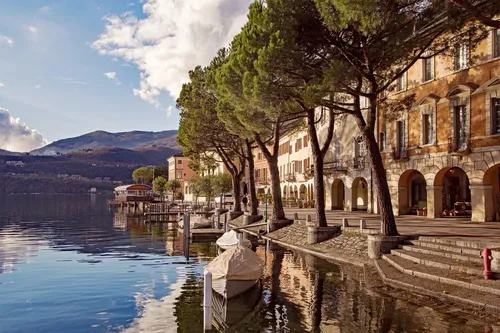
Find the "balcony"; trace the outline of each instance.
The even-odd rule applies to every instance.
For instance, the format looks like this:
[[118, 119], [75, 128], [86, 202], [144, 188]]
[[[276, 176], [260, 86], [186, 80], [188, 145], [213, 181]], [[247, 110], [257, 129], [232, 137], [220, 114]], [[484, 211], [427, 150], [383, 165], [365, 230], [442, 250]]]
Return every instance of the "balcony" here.
[[392, 156], [394, 161], [404, 161], [408, 160], [407, 148], [405, 147], [393, 147], [392, 152]]
[[471, 135], [472, 134], [463, 132], [448, 138], [448, 152], [450, 155], [461, 156], [466, 155], [470, 152], [471, 146]]
[[353, 169], [356, 170], [364, 170], [365, 166], [365, 156], [357, 156], [353, 158]]
[[325, 173], [340, 172], [347, 172], [348, 167], [346, 161], [343, 159], [336, 159], [332, 161], [324, 163], [323, 169]]
[[296, 178], [294, 173], [289, 173], [287, 174], [286, 174], [284, 178], [285, 178], [285, 181], [292, 182], [296, 181]]
[[271, 181], [270, 178], [262, 177], [255, 177], [254, 179], [256, 184], [258, 184], [265, 185], [270, 184]]

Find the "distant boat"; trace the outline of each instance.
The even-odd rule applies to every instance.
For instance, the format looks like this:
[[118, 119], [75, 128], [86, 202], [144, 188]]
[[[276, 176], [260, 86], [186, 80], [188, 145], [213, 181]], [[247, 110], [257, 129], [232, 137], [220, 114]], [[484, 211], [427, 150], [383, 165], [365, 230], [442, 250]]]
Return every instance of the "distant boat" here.
[[[221, 248], [225, 250], [226, 250], [239, 244], [239, 240], [238, 236], [242, 237], [236, 231], [232, 230], [230, 230], [222, 235], [221, 237], [217, 239], [216, 244]], [[248, 239], [241, 239], [241, 245], [245, 247], [251, 248], [252, 244], [251, 243]]]
[[238, 295], [252, 288], [260, 279], [263, 273], [263, 264], [259, 257], [251, 250], [240, 245], [232, 247], [217, 257], [207, 265], [206, 270], [212, 273], [212, 289], [221, 295], [228, 299]]

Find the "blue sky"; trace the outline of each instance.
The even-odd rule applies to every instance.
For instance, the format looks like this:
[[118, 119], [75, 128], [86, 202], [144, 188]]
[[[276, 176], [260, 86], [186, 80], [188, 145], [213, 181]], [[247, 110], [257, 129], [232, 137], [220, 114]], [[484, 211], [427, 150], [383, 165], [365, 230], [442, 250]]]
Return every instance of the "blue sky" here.
[[[226, 46], [245, 22], [249, 0], [66, 0], [0, 0], [0, 149], [28, 150], [29, 144], [22, 147], [16, 146], [16, 127], [32, 134], [35, 128], [47, 142], [75, 136], [100, 129], [112, 132], [134, 130], [156, 131], [177, 128], [179, 119], [175, 106], [175, 100], [189, 70], [198, 64], [207, 65], [219, 47]], [[34, 140], [34, 147], [46, 143]], [[9, 130], [13, 133], [2, 136]], [[20, 118], [16, 123], [12, 118]]]

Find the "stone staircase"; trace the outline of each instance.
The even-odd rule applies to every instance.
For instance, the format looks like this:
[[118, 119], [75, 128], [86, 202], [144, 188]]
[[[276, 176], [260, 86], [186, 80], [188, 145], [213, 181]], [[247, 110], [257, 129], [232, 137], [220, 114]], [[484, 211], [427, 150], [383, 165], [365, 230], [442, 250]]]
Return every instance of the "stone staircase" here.
[[468, 304], [474, 308], [485, 309], [500, 314], [500, 280], [485, 280], [483, 276], [483, 260], [480, 255], [483, 248], [488, 247], [500, 248], [500, 244], [487, 244], [471, 241], [465, 241], [434, 237], [419, 237], [418, 239], [405, 241], [398, 249], [392, 250], [390, 254], [383, 255], [382, 259], [376, 260], [376, 266], [385, 282], [395, 287], [407, 289], [437, 297]]

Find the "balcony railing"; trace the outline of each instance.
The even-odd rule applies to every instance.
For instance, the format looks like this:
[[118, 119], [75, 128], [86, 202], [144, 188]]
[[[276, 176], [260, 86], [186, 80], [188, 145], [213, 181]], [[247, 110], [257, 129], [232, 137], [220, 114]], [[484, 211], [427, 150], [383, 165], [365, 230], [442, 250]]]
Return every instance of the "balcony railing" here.
[[356, 170], [363, 170], [365, 167], [365, 156], [357, 156], [353, 158], [353, 169]]
[[327, 172], [332, 172], [337, 171], [343, 172], [347, 171], [347, 164], [345, 160], [341, 159], [336, 159], [330, 162], [325, 162], [323, 168], [324, 171]]
[[392, 154], [393, 160], [396, 161], [404, 161], [408, 159], [407, 148], [405, 147], [393, 147]]
[[451, 154], [457, 154], [461, 155], [470, 153], [471, 143], [471, 135], [472, 134], [463, 132], [448, 138], [448, 153]]
[[261, 183], [259, 184], [266, 183], [270, 183], [271, 181], [271, 179], [270, 178], [262, 177], [255, 177], [254, 180], [255, 178], [255, 183]]
[[294, 173], [289, 173], [285, 175], [285, 181], [294, 182], [296, 179], [296, 177]]

